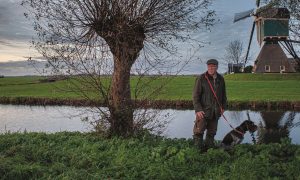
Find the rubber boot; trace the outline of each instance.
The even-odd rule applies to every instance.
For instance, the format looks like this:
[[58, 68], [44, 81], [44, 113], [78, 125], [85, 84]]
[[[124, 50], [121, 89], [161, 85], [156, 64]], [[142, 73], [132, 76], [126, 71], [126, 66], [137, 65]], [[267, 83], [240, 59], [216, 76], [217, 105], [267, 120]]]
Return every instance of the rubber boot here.
[[206, 135], [205, 144], [205, 149], [214, 148], [215, 146], [214, 139], [214, 135], [208, 134]]
[[203, 134], [196, 134], [198, 135], [193, 135], [194, 145], [198, 148], [196, 149], [203, 150], [204, 145], [203, 142]]

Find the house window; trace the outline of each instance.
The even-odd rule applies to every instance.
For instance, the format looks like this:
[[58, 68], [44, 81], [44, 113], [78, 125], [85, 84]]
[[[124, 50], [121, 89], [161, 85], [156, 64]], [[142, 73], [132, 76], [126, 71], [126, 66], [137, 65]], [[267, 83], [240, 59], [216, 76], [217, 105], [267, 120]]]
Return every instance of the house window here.
[[265, 65], [265, 72], [270, 72], [270, 66], [269, 65]]
[[280, 71], [282, 71], [280, 72], [285, 71], [285, 66], [280, 66]]

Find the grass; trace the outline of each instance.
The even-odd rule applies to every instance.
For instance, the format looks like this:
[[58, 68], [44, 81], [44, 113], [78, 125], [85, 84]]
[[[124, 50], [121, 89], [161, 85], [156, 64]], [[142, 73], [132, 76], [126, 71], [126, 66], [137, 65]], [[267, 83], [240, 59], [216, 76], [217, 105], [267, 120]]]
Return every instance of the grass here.
[[0, 96], [5, 97], [32, 97], [53, 98], [62, 98], [66, 99], [68, 98], [77, 99], [81, 96], [71, 91], [69, 91], [64, 87], [68, 86], [68, 82], [67, 80], [54, 82], [55, 83], [41, 83], [40, 80], [45, 79], [42, 77], [31, 76], [27, 77], [14, 77], [0, 78], [0, 86], [1, 94]]
[[300, 74], [235, 74], [233, 75], [228, 75], [224, 77], [227, 83], [227, 91], [229, 100], [234, 101], [294, 101], [300, 101], [300, 90], [299, 92], [300, 84]]
[[145, 134], [136, 138], [124, 139], [115, 137], [110, 139], [104, 138], [91, 134], [73, 133], [62, 132], [53, 134], [37, 133], [22, 133], [4, 134], [0, 135], [0, 169], [1, 179], [300, 179], [300, 146], [291, 144], [289, 140], [283, 140], [281, 144], [257, 145], [242, 144], [229, 151], [225, 151], [221, 149], [211, 149], [206, 153], [200, 153], [192, 144], [192, 139], [168, 139]]
[[[264, 102], [269, 101], [300, 101], [300, 74], [233, 74], [225, 76], [226, 86], [228, 98], [229, 101], [242, 101], [246, 102], [251, 101], [260, 101]], [[49, 98], [80, 99], [81, 96], [71, 91], [66, 91], [66, 85], [68, 85], [68, 81], [59, 81], [52, 83], [39, 83], [38, 80], [42, 77], [10, 77], [6, 78], [0, 78], [0, 97], [30, 97]], [[176, 77], [162, 77], [156, 81], [155, 81], [144, 87], [144, 91], [141, 92], [139, 97], [142, 97], [161, 84], [165, 84], [165, 86], [156, 98], [162, 100], [192, 100], [192, 92], [196, 76], [178, 76]], [[135, 87], [136, 87], [137, 77], [132, 77], [131, 84], [133, 96]]]

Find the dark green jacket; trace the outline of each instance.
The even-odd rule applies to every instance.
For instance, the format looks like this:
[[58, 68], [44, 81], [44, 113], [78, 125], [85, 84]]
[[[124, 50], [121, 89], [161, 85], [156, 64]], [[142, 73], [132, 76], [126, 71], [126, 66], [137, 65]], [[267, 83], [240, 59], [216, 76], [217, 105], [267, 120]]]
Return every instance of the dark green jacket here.
[[227, 105], [227, 99], [224, 79], [221, 75], [217, 73], [217, 78], [216, 76], [215, 83], [213, 77], [211, 76], [206, 72], [196, 79], [194, 88], [193, 93], [193, 102], [194, 108], [196, 112], [203, 111], [204, 111], [205, 115], [205, 119], [206, 118], [212, 119], [214, 112], [217, 118], [221, 116], [220, 108], [215, 98], [205, 77], [205, 75], [207, 76], [211, 83], [215, 91], [219, 101], [223, 109], [226, 109]]

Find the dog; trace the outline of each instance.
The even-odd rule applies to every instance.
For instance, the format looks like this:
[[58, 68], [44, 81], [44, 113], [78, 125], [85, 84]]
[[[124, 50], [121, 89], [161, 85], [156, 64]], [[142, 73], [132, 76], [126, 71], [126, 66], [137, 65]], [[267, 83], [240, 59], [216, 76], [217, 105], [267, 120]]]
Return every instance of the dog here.
[[241, 126], [236, 127], [235, 130], [230, 131], [228, 134], [226, 134], [221, 143], [221, 146], [230, 147], [231, 145], [231, 147], [235, 145], [240, 144], [244, 138], [244, 134], [248, 131], [252, 133], [256, 131], [257, 129], [257, 125], [255, 125], [253, 121], [249, 120], [245, 120], [239, 125]]

